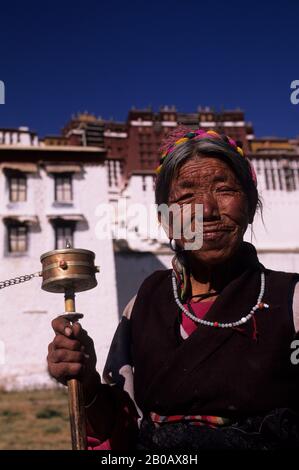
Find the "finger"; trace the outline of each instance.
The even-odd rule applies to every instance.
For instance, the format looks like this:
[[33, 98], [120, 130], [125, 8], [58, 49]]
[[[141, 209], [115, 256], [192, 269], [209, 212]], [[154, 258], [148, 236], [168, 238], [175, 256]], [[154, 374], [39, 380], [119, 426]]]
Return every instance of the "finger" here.
[[82, 328], [81, 324], [77, 322], [75, 322], [72, 326], [72, 332], [73, 336], [71, 336], [81, 342], [84, 346], [89, 346], [93, 345], [93, 341], [89, 336], [86, 330]]
[[89, 357], [90, 356], [79, 351], [71, 351], [67, 349], [57, 349], [52, 351], [51, 351], [48, 356], [49, 361], [53, 363], [59, 363], [63, 362], [68, 363], [86, 363]]
[[60, 333], [69, 337], [72, 333], [72, 326], [69, 320], [68, 320], [62, 316], [57, 316], [52, 322], [52, 327], [55, 333], [58, 334]]
[[52, 377], [53, 377], [59, 380], [66, 382], [69, 378], [82, 376], [84, 373], [85, 367], [83, 364], [79, 363], [67, 363], [61, 362], [63, 363], [50, 363], [48, 369]]
[[67, 337], [60, 334], [56, 335], [52, 343], [54, 349], [67, 349], [73, 351], [80, 351], [82, 347], [82, 345], [78, 340], [74, 339], [67, 338]]

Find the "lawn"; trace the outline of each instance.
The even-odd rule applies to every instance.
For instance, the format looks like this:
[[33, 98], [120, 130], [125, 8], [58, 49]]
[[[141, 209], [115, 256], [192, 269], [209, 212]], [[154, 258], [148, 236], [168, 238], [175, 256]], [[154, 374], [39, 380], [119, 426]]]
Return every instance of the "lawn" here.
[[62, 389], [56, 389], [54, 390], [42, 390], [15, 392], [6, 392], [0, 391], [0, 449], [35, 449], [51, 450], [58, 449], [71, 449], [70, 437], [67, 394], [66, 390]]

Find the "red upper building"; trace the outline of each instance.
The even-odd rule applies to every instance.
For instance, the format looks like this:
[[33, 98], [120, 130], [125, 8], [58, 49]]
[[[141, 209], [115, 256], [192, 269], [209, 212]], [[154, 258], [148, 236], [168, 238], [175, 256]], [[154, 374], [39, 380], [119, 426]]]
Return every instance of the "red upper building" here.
[[132, 172], [141, 170], [154, 171], [158, 164], [160, 156], [159, 149], [163, 137], [171, 130], [180, 124], [193, 128], [200, 127], [208, 129], [213, 129], [221, 133], [225, 133], [240, 143], [247, 153], [249, 149], [249, 141], [254, 137], [252, 125], [245, 122], [244, 112], [238, 109], [229, 111], [228, 110], [217, 112], [209, 108], [199, 108], [196, 113], [180, 113], [173, 107], [164, 106], [160, 108], [159, 112], [155, 112], [150, 108], [138, 110], [130, 109], [126, 122], [105, 121], [87, 113], [79, 114], [73, 118], [63, 129], [63, 134], [71, 145], [98, 146], [107, 148], [107, 160], [119, 160], [125, 176], [129, 176]]

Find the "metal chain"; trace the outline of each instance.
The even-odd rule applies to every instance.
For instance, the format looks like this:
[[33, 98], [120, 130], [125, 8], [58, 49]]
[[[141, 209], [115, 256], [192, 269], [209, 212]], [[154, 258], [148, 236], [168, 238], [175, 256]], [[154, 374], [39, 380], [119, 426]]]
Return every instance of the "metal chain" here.
[[25, 282], [30, 280], [35, 277], [38, 277], [42, 275], [42, 272], [36, 272], [36, 273], [25, 275], [13, 278], [8, 280], [0, 281], [0, 289]]

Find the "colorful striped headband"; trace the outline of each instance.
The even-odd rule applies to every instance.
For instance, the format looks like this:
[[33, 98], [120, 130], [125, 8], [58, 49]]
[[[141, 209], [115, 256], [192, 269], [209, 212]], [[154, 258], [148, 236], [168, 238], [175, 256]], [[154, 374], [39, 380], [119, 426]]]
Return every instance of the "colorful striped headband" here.
[[179, 145], [183, 144], [190, 140], [200, 140], [204, 138], [214, 138], [219, 140], [223, 140], [223, 137], [225, 138], [227, 143], [236, 151], [243, 157], [248, 161], [251, 172], [251, 177], [256, 187], [257, 185], [257, 180], [256, 173], [253, 166], [248, 158], [244, 155], [243, 151], [232, 138], [228, 137], [230, 136], [222, 136], [215, 131], [211, 130], [196, 129], [183, 134], [175, 141], [163, 149], [159, 165], [156, 170], [156, 173], [159, 174], [162, 168], [163, 163], [168, 155]]

